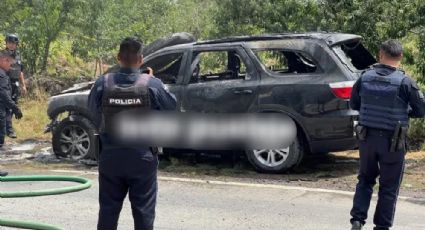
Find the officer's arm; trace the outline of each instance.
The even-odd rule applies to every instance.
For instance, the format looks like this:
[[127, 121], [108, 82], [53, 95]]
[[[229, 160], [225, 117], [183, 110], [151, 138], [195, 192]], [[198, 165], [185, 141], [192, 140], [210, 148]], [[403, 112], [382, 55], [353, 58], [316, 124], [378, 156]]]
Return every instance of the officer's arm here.
[[151, 91], [151, 95], [155, 98], [156, 104], [157, 109], [162, 110], [175, 110], [177, 105], [177, 102], [175, 97], [172, 93], [168, 91], [163, 83], [159, 79], [152, 77], [149, 81], [149, 87]]
[[409, 114], [409, 117], [414, 118], [420, 118], [425, 117], [425, 100], [423, 92], [421, 91], [419, 86], [412, 80], [410, 82], [409, 99], [409, 104], [411, 108], [411, 110]]
[[354, 110], [360, 110], [361, 100], [360, 96], [360, 92], [361, 78], [359, 78], [354, 85], [352, 91], [350, 102], [350, 107]]
[[18, 107], [14, 102], [8, 93], [7, 93], [9, 86], [8, 87], [9, 82], [5, 76], [0, 76], [0, 99], [6, 107], [6, 108], [11, 109], [14, 111], [18, 109]]
[[21, 73], [20, 71], [19, 81], [24, 92], [24, 94], [27, 94], [27, 90], [24, 74], [24, 70], [25, 72], [22, 58], [19, 54], [20, 62], [20, 64], [19, 62]]
[[26, 91], [26, 86], [24, 74], [25, 73], [21, 72], [19, 78], [19, 80], [21, 84], [23, 89]]
[[92, 117], [93, 117], [95, 126], [99, 129], [101, 121], [101, 102], [103, 90], [103, 77], [102, 75], [95, 83], [90, 92], [88, 99], [88, 108], [91, 113]]

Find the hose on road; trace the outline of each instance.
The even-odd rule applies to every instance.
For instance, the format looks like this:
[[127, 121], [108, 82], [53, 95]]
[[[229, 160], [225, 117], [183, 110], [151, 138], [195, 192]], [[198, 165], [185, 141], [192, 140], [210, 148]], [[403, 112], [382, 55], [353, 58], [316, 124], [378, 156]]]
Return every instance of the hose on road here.
[[[75, 182], [80, 184], [72, 186], [51, 189], [47, 189], [31, 191], [24, 191], [4, 192], [0, 191], [0, 198], [13, 198], [30, 197], [41, 196], [56, 195], [75, 192], [83, 190], [90, 188], [92, 184], [91, 180], [85, 178], [72, 176], [63, 176], [41, 175], [33, 175], [29, 176], [12, 176], [0, 177], [0, 182], [29, 182], [46, 181], [69, 182]], [[57, 226], [35, 222], [30, 221], [10, 220], [0, 218], [0, 226], [8, 227], [25, 229], [42, 230], [63, 230], [63, 228]]]

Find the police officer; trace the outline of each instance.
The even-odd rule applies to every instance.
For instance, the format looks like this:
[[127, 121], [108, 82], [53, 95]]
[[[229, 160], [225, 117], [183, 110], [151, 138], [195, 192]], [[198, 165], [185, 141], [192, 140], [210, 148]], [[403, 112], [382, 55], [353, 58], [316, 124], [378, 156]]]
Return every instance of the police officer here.
[[[140, 67], [143, 63], [142, 48], [142, 42], [135, 38], [127, 38], [122, 41], [119, 48], [118, 59], [121, 67], [117, 73], [109, 73], [99, 78], [94, 85], [89, 96], [89, 107], [95, 119], [95, 123], [99, 129], [101, 147], [99, 159], [99, 199], [100, 207], [98, 225], [98, 230], [117, 230], [117, 223], [124, 199], [128, 192], [134, 220], [134, 230], [146, 230], [153, 229], [157, 191], [157, 167], [158, 163], [157, 156], [148, 148], [123, 147], [115, 144], [110, 134], [104, 131], [105, 124], [109, 122], [110, 116], [118, 112], [133, 108], [138, 105], [140, 109], [146, 108], [150, 110], [174, 110], [176, 106], [175, 96], [168, 92], [161, 81], [153, 76], [140, 73]], [[128, 105], [117, 105], [111, 104], [114, 98], [120, 98], [120, 100], [135, 100], [143, 103]], [[123, 87], [127, 88], [122, 92]]]
[[[24, 70], [22, 62], [21, 56], [17, 48], [19, 44], [19, 37], [15, 34], [8, 34], [6, 37], [6, 49], [11, 52], [15, 59], [15, 63], [13, 64], [11, 69], [8, 74], [10, 78], [12, 93], [12, 98], [15, 103], [18, 104], [20, 93], [20, 84], [22, 87], [22, 89], [24, 96], [27, 92], [26, 84], [25, 82], [23, 70]], [[12, 138], [16, 138], [17, 137], [12, 125], [12, 112], [8, 111], [6, 131], [8, 136]]]
[[[12, 110], [18, 120], [22, 118], [22, 112], [14, 102], [11, 97], [11, 91], [9, 78], [6, 72], [10, 70], [11, 66], [14, 62], [14, 57], [10, 53], [10, 52], [6, 50], [2, 50], [0, 53], [0, 152], [5, 149], [3, 148], [6, 132], [6, 115], [7, 111]], [[0, 172], [0, 176], [6, 176], [7, 172]]]
[[354, 85], [350, 104], [353, 110], [360, 110], [359, 121], [359, 126], [356, 128], [359, 140], [360, 160], [360, 166], [357, 185], [351, 215], [352, 230], [360, 230], [365, 223], [376, 179], [379, 175], [379, 187], [378, 200], [374, 217], [375, 230], [384, 230], [392, 227], [400, 185], [402, 180], [406, 150], [406, 133], [410, 118], [419, 118], [425, 116], [425, 103], [424, 96], [415, 82], [404, 73], [399, 67], [403, 56], [403, 47], [397, 40], [388, 40], [380, 46], [380, 63], [375, 65], [370, 69], [364, 72], [361, 77]]

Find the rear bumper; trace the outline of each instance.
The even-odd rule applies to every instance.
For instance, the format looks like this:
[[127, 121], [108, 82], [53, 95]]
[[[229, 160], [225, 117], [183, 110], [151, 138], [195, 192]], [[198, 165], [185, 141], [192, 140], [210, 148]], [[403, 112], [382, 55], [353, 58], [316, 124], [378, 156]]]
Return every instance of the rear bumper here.
[[312, 154], [343, 151], [350, 150], [352, 150], [358, 148], [358, 143], [356, 138], [355, 137], [351, 137], [351, 138], [338, 139], [328, 140], [314, 141], [310, 142], [310, 147]]

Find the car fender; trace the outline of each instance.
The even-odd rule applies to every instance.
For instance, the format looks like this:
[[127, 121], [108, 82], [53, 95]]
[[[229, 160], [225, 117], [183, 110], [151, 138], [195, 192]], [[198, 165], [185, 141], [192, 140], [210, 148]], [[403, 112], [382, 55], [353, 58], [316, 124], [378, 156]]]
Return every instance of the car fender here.
[[88, 97], [89, 91], [84, 91], [82, 92], [78, 92], [58, 95], [53, 97], [49, 98], [47, 113], [50, 119], [54, 119], [58, 114], [69, 111], [73, 111], [91, 120], [93, 120], [92, 116], [88, 108]]
[[266, 112], [281, 113], [285, 114], [288, 116], [293, 119], [296, 124], [301, 130], [303, 138], [305, 138], [306, 143], [304, 143], [309, 151], [310, 149], [309, 143], [311, 140], [303, 124], [301, 116], [296, 113], [295, 111], [290, 108], [280, 105], [275, 105], [271, 104], [269, 105], [261, 105], [254, 108], [251, 108], [250, 111], [252, 113], [268, 113]]

